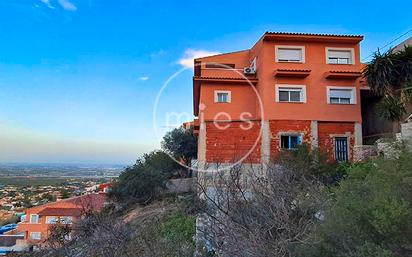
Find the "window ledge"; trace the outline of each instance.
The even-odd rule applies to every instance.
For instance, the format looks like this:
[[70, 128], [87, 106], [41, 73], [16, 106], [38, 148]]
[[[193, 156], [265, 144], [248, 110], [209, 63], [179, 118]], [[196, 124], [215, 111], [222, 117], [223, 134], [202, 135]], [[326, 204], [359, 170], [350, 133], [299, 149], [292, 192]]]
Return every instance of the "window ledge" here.
[[291, 63], [294, 64], [292, 63], [297, 64], [302, 64], [306, 62], [300, 61], [279, 61], [279, 60], [275, 62], [280, 63]]
[[283, 101], [279, 101], [276, 103], [280, 103], [293, 104], [304, 104], [307, 102], [291, 102]]
[[334, 105], [357, 105], [354, 103], [329, 103], [327, 104]]

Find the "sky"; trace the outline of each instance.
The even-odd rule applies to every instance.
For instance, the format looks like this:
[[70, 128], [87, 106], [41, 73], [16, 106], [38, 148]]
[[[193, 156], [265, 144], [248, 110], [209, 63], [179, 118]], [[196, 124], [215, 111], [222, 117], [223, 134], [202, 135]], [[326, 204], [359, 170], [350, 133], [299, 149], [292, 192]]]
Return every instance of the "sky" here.
[[[412, 28], [412, 1], [354, 1], [348, 0], [334, 4], [335, 1], [295, 1], [292, 6], [289, 1], [208, 1], [100, 0], [0, 0], [0, 162], [23, 162], [132, 164], [142, 153], [159, 148], [162, 135], [173, 127], [168, 120], [170, 112], [185, 113], [182, 119], [191, 120], [192, 116], [192, 58], [213, 54], [250, 48], [265, 31], [359, 34], [366, 36], [361, 45], [362, 58], [367, 58], [374, 51], [395, 39]], [[393, 43], [406, 39], [407, 35]]]

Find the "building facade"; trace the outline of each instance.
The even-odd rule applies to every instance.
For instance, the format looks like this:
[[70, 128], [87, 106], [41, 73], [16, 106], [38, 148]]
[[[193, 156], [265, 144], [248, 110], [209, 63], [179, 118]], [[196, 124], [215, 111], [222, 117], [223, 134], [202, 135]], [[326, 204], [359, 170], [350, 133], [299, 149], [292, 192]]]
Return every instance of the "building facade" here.
[[195, 124], [198, 131], [198, 160], [201, 165], [209, 163], [232, 163], [238, 161], [250, 163], [262, 163], [277, 155], [280, 151], [293, 149], [300, 144], [306, 144], [321, 151], [331, 160], [345, 161], [353, 159], [354, 147], [362, 144], [362, 121], [360, 97], [360, 91], [364, 86], [361, 76], [363, 66], [360, 60], [360, 44], [363, 36], [315, 34], [285, 33], [266, 32], [251, 49], [195, 59], [193, 86], [194, 114], [197, 118]]
[[103, 193], [94, 193], [71, 198], [34, 207], [27, 209], [25, 215], [20, 223], [18, 223], [16, 234], [23, 234], [25, 239], [31, 244], [43, 243], [48, 237], [49, 233], [49, 229], [52, 225], [61, 224], [71, 226], [77, 222], [81, 217], [89, 212], [95, 212], [100, 211], [103, 207], [107, 196]]

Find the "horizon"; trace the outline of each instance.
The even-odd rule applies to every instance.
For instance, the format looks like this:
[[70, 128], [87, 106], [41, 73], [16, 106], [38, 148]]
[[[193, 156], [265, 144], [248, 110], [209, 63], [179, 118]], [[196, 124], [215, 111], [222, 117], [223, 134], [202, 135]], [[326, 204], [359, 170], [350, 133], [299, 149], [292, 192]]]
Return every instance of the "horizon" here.
[[[139, 0], [112, 1], [82, 0], [16, 0], [0, 2], [0, 97], [0, 164], [13, 163], [44, 163], [90, 165], [130, 165], [145, 152], [160, 148], [161, 135], [179, 123], [169, 127], [165, 114], [169, 112], [186, 113], [186, 121], [192, 119], [192, 68], [194, 58], [215, 54], [243, 50], [252, 47], [265, 31], [297, 32], [364, 35], [361, 45], [361, 59], [367, 61], [371, 54], [379, 48], [384, 51], [411, 36], [411, 26], [408, 8], [398, 8], [408, 1], [397, 0], [388, 5], [381, 1], [349, 1], [345, 6], [339, 5], [340, 10], [351, 15], [338, 15], [329, 11], [338, 5], [325, 1], [318, 1], [316, 6], [307, 2], [301, 3], [301, 8], [290, 19], [290, 13], [278, 10], [288, 10], [288, 4], [263, 1], [258, 4], [234, 4], [227, 2], [209, 1], [207, 5], [197, 2], [163, 2], [160, 9], [155, 2]], [[180, 73], [169, 84], [160, 97], [157, 113], [153, 110], [159, 91], [175, 73]], [[385, 19], [376, 19], [384, 3], [387, 14]], [[242, 21], [242, 16], [248, 16], [247, 22]]]

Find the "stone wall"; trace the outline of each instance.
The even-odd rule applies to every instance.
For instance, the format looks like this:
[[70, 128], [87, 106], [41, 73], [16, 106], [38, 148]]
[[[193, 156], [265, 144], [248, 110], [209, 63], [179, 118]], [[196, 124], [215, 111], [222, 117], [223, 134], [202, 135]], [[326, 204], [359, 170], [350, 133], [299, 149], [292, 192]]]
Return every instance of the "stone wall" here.
[[194, 192], [196, 187], [197, 179], [198, 178], [185, 178], [181, 179], [170, 179], [167, 185], [167, 189], [166, 193], [169, 194], [181, 194], [185, 193]]
[[412, 149], [412, 122], [407, 122], [409, 123], [405, 123], [401, 124], [401, 135], [402, 139], [404, 142], [405, 146], [409, 148], [410, 149]]
[[358, 162], [366, 160], [373, 157], [377, 156], [377, 150], [376, 146], [372, 145], [355, 145], [353, 149], [353, 160], [354, 162]]

